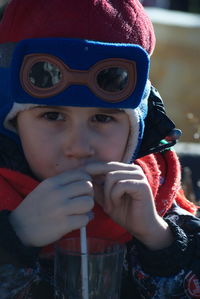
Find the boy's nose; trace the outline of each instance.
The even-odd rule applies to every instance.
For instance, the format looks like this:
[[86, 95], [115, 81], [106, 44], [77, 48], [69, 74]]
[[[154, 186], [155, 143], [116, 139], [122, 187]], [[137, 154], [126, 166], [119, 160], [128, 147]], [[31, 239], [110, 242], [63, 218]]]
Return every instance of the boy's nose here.
[[89, 133], [82, 129], [75, 130], [69, 134], [66, 138], [66, 140], [64, 148], [65, 155], [68, 157], [79, 159], [82, 158], [87, 158], [93, 156], [95, 151], [90, 141]]

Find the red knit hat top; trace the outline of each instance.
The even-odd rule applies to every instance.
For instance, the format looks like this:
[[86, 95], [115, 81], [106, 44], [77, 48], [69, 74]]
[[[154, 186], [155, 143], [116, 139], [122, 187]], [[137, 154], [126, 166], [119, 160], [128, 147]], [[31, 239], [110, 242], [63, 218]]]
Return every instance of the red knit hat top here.
[[144, 10], [139, 0], [49, 0], [11, 0], [8, 5], [5, 11], [4, 16], [0, 24], [0, 43], [15, 42], [28, 38], [51, 37], [63, 37], [80, 38], [108, 42], [131, 43], [140, 45], [150, 54], [152, 53], [155, 45], [155, 37], [152, 23]]

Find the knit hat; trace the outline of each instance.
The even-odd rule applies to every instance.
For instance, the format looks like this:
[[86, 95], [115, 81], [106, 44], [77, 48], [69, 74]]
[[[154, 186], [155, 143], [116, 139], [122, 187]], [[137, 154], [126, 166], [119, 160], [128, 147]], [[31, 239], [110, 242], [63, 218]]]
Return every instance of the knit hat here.
[[[18, 137], [13, 131], [10, 121], [15, 117], [18, 112], [38, 104], [67, 105], [89, 107], [93, 106], [124, 109], [129, 116], [131, 127], [130, 141], [123, 161], [127, 162], [136, 157], [144, 132], [144, 120], [147, 114], [147, 101], [150, 91], [150, 84], [148, 80], [149, 60], [155, 45], [155, 38], [152, 24], [138, 0], [66, 0], [40, 0], [36, 1], [10, 0], [0, 24], [0, 75], [2, 83], [0, 89], [0, 131], [18, 141]], [[123, 59], [133, 61], [135, 66], [134, 81], [132, 90], [123, 100], [116, 103], [101, 100], [85, 87], [77, 84], [69, 88], [58, 95], [47, 98], [38, 98], [24, 90], [19, 74], [23, 63], [23, 57], [32, 53], [44, 53], [58, 57], [73, 70], [87, 70], [92, 64], [96, 64], [98, 60], [113, 59]], [[78, 64], [74, 62], [70, 64], [72, 60], [76, 61], [75, 54], [79, 55], [86, 52], [88, 53]], [[86, 102], [79, 103], [80, 94], [85, 96]], [[69, 43], [78, 46], [67, 51]], [[76, 96], [70, 101], [70, 92], [76, 92]], [[69, 57], [63, 57], [63, 48]], [[86, 65], [88, 60], [91, 65]], [[65, 97], [66, 101], [60, 99]]]
[[125, 43], [138, 44], [150, 54], [152, 53], [155, 45], [155, 37], [153, 27], [151, 22], [144, 10], [141, 4], [138, 0], [64, 0], [53, 0], [49, 1], [45, 0], [30, 0], [26, 1], [22, 0], [11, 0], [8, 5], [3, 18], [0, 24], [0, 43], [13, 42], [17, 42], [23, 39], [31, 38], [58, 37], [78, 38], [115, 43]]

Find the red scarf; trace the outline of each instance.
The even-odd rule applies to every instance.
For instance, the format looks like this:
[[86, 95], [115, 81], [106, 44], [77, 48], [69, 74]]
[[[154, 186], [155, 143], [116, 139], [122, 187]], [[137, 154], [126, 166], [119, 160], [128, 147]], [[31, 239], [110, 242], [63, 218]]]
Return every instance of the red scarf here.
[[[196, 207], [184, 197], [183, 192], [180, 187], [180, 167], [178, 159], [176, 155], [173, 151], [166, 151], [165, 154], [158, 153], [149, 155], [137, 160], [136, 163], [140, 165], [146, 175], [152, 190], [155, 200], [156, 207], [159, 214], [162, 216], [169, 210], [173, 202], [175, 201], [182, 207], [195, 215]], [[0, 168], [0, 210], [6, 209], [11, 210], [15, 209], [21, 202], [39, 183], [39, 182], [25, 175], [18, 172]], [[128, 232], [110, 219], [104, 212], [100, 206], [97, 203], [94, 208], [94, 218], [87, 226], [87, 235], [93, 237], [109, 239], [115, 240], [119, 242], [125, 242], [131, 239], [132, 237]], [[79, 236], [79, 229], [67, 235], [69, 237]]]

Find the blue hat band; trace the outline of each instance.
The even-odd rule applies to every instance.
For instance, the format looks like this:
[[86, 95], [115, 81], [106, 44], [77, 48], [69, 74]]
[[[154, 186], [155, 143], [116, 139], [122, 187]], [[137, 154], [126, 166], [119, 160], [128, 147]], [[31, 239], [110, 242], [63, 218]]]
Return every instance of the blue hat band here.
[[[140, 104], [148, 77], [149, 65], [149, 56], [140, 46], [136, 45], [102, 43], [84, 40], [61, 38], [48, 38], [44, 39], [34, 39], [24, 40], [18, 43], [15, 48], [11, 64], [6, 68], [0, 68], [4, 70], [0, 74], [3, 77], [7, 76], [8, 86], [6, 98], [0, 98], [1, 105], [6, 103], [11, 105], [15, 102], [20, 103], [26, 103], [55, 105], [92, 107], [123, 108], [135, 108]], [[82, 76], [82, 81], [84, 75], [95, 66], [99, 66], [99, 62], [103, 61], [108, 63], [107, 70], [118, 72], [120, 70], [128, 70], [128, 74], [124, 73], [128, 78], [128, 84], [124, 81], [126, 88], [121, 90], [121, 95], [119, 90], [112, 92], [109, 90], [105, 91], [98, 83], [97, 77], [91, 76], [90, 81], [96, 84], [96, 90], [99, 89], [99, 95], [101, 91], [104, 96], [97, 96], [93, 89], [84, 84], [71, 84], [68, 88], [64, 88], [57, 94], [44, 98], [39, 98], [32, 95], [23, 86], [20, 75], [24, 59], [30, 55], [37, 56], [41, 54], [50, 57], [54, 57], [61, 62], [61, 68], [65, 65], [63, 72], [64, 79], [66, 74], [66, 66], [71, 70], [80, 71]], [[127, 94], [123, 94], [125, 89], [130, 91]], [[105, 78], [105, 72], [101, 72], [100, 74]], [[5, 93], [5, 90], [0, 90], [0, 93]], [[113, 63], [109, 66], [109, 60]], [[117, 98], [114, 102], [114, 94]], [[109, 99], [108, 93], [113, 101]], [[124, 66], [125, 61], [129, 62]]]

